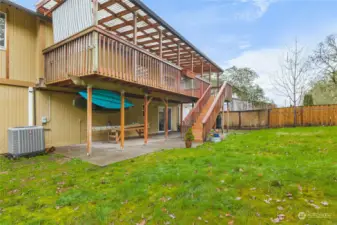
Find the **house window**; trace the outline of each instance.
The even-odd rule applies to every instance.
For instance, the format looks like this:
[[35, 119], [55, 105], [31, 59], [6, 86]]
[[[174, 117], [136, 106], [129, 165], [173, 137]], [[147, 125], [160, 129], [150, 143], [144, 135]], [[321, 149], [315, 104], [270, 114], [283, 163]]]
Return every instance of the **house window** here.
[[6, 47], [6, 14], [1, 12], [0, 13], [0, 49], [4, 50]]

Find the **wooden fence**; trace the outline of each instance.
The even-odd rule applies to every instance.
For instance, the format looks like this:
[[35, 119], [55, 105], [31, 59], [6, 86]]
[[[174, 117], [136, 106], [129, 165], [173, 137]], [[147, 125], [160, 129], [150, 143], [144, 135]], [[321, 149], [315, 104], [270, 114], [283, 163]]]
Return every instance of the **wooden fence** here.
[[[294, 108], [278, 108], [266, 110], [242, 111], [236, 111], [230, 112], [229, 119], [229, 124], [231, 129], [248, 129], [271, 128], [283, 127], [302, 126], [337, 126], [337, 105], [326, 105], [322, 106], [318, 106], [296, 107], [296, 122], [294, 119]], [[227, 116], [225, 119], [225, 124], [227, 124]]]

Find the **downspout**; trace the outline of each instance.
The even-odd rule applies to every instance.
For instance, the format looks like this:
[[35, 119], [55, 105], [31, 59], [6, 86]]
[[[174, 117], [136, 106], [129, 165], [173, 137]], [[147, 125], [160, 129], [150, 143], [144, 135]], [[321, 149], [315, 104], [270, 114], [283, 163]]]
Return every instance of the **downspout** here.
[[28, 126], [35, 126], [35, 91], [33, 87], [29, 87], [28, 90]]

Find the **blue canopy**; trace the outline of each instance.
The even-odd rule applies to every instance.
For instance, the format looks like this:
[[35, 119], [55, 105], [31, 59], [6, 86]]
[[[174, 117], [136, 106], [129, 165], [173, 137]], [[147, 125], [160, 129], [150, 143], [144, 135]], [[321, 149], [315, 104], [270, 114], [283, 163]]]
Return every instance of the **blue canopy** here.
[[[119, 93], [111, 92], [113, 91], [103, 90], [98, 90], [94, 89], [92, 95], [92, 100], [93, 104], [94, 104], [107, 109], [121, 109], [121, 97]], [[130, 108], [134, 106], [131, 102], [126, 99], [125, 100], [125, 107], [126, 109]], [[82, 91], [78, 93], [84, 98], [87, 99], [87, 91]]]

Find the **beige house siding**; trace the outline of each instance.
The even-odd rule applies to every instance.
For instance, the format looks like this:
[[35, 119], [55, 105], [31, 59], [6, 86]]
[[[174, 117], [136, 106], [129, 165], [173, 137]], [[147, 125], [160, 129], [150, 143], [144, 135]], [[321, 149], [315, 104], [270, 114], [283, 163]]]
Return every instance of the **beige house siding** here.
[[[9, 66], [9, 79], [14, 80], [27, 81], [36, 83], [37, 78], [43, 76], [42, 49], [53, 44], [52, 27], [50, 22], [42, 21], [38, 17], [28, 14], [28, 13], [5, 4], [0, 4], [0, 11], [6, 13], [7, 17], [7, 28], [9, 44], [9, 55], [10, 59]], [[6, 78], [6, 50], [0, 50], [0, 78]]]
[[28, 117], [27, 113], [28, 109], [28, 89], [26, 88], [16, 87], [4, 85], [0, 85], [0, 104], [1, 108], [0, 113], [0, 154], [6, 153], [8, 152], [7, 137], [7, 130], [9, 127], [26, 126], [28, 125]]

